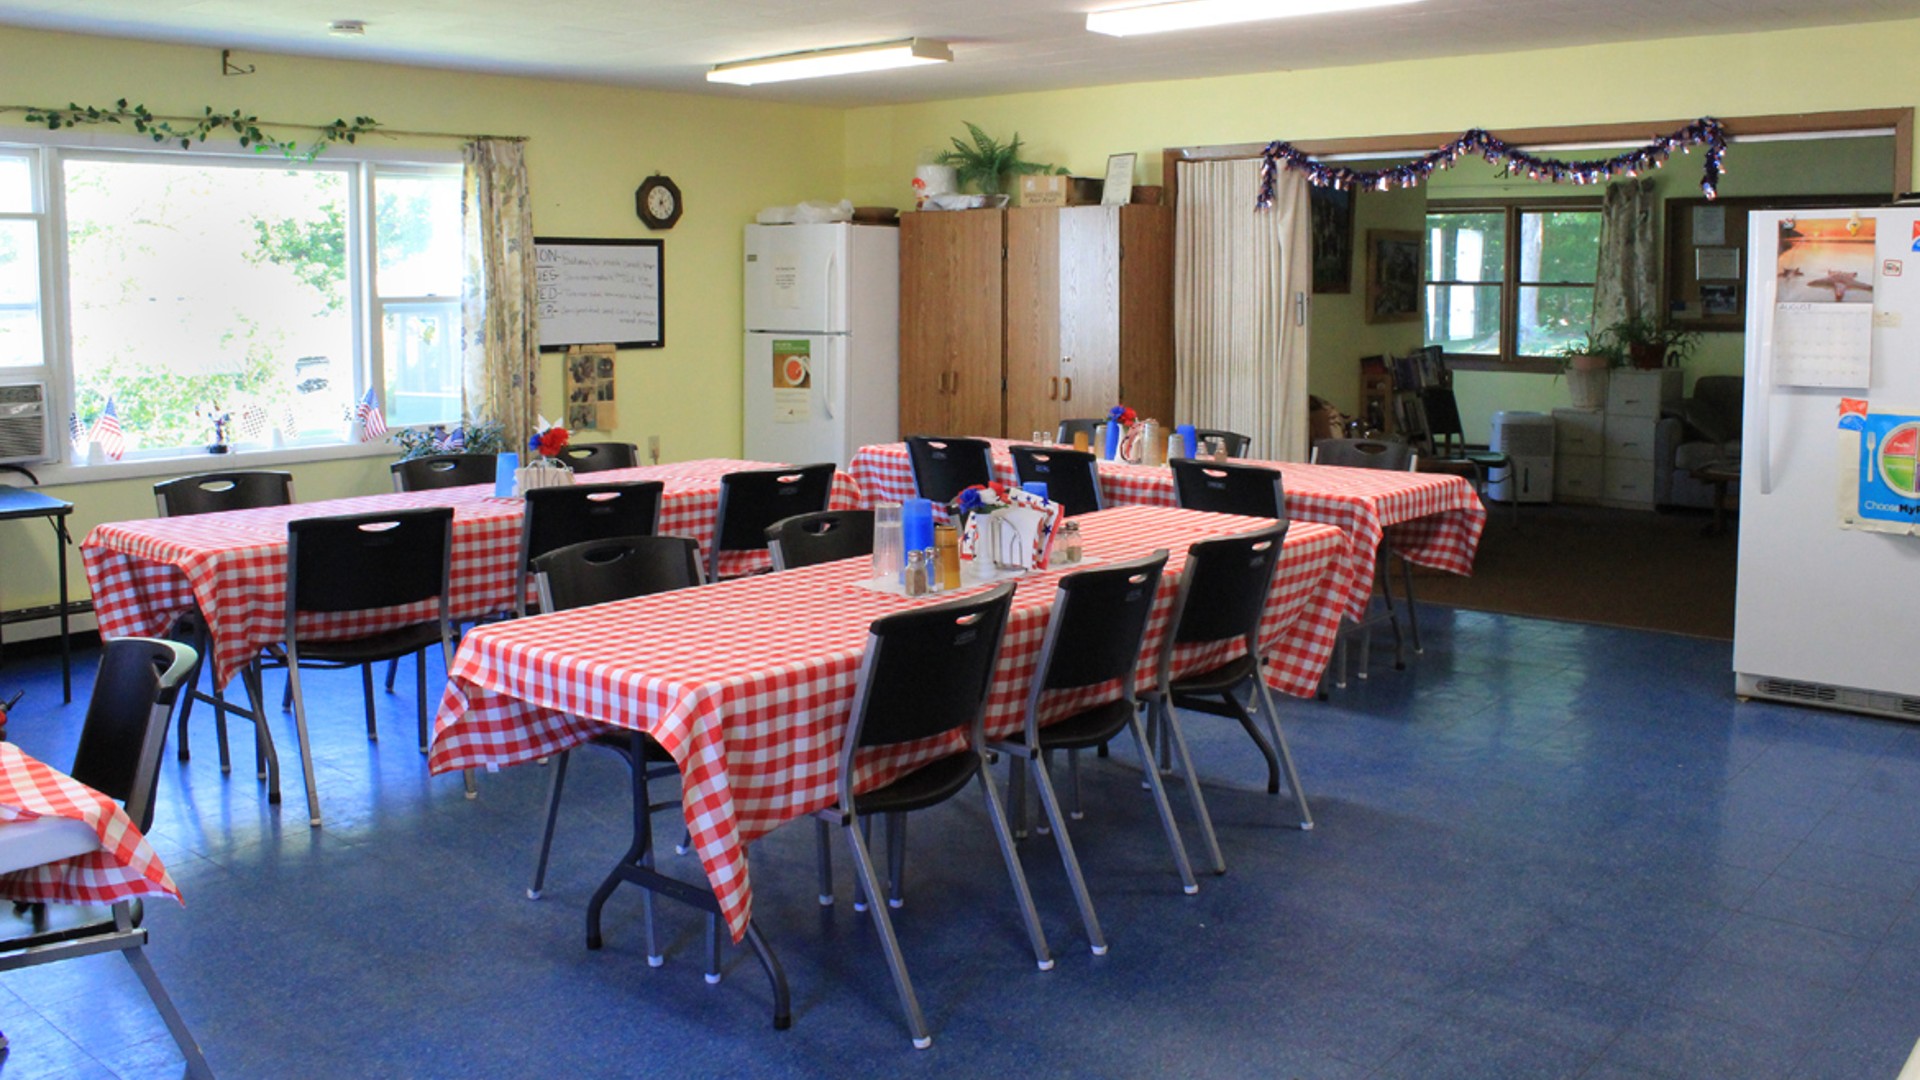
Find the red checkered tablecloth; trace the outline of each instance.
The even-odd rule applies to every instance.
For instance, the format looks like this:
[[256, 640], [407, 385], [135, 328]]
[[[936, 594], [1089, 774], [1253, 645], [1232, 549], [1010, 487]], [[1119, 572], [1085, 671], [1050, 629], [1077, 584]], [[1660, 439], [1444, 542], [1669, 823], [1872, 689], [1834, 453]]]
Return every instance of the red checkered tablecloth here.
[[[736, 940], [744, 931], [751, 903], [744, 846], [780, 824], [833, 804], [839, 749], [869, 625], [876, 618], [928, 602], [869, 589], [867, 560], [844, 561], [480, 627], [463, 640], [439, 711], [430, 763], [433, 772], [526, 762], [581, 743], [606, 724], [648, 732], [671, 753], [683, 773], [683, 808], [692, 839]], [[1327, 595], [1331, 566], [1347, 542], [1339, 530], [1319, 524], [1292, 525], [1262, 624], [1267, 649], [1295, 692], [1309, 694], [1333, 646], [1338, 616]], [[1088, 559], [1110, 564], [1166, 547], [1171, 556], [1142, 650], [1141, 685], [1149, 684], [1159, 640], [1164, 636], [1187, 546], [1198, 539], [1262, 528], [1270, 521], [1157, 507], [1129, 507], [1080, 516]], [[1054, 583], [1066, 567], [1020, 578], [987, 712], [990, 735], [1018, 729], [1054, 597]], [[940, 754], [946, 744], [936, 741], [877, 749], [861, 759], [856, 785], [867, 791]], [[1197, 670], [1232, 647], [1217, 645], [1183, 649], [1174, 656], [1175, 675]], [[1096, 703], [1117, 693], [1117, 684], [1049, 703], [1049, 712]]]
[[170, 895], [179, 900], [179, 891], [153, 848], [116, 801], [35, 759], [11, 743], [0, 743], [0, 821], [23, 821], [53, 816], [83, 822], [97, 833], [101, 847], [97, 851], [0, 875], [0, 898], [23, 902], [48, 902], [98, 905], [149, 895]]
[[[1390, 529], [1395, 549], [1417, 564], [1469, 576], [1487, 514], [1471, 484], [1460, 476], [1248, 460], [1249, 464], [1281, 469], [1287, 511], [1293, 520], [1327, 523], [1345, 530], [1351, 539], [1339, 565], [1340, 585], [1334, 595], [1344, 614], [1356, 620], [1365, 618], [1377, 548]], [[899, 502], [916, 494], [909, 456], [904, 442], [866, 446], [857, 451], [848, 469], [865, 506], [884, 501]], [[1098, 468], [1106, 505], [1178, 505], [1169, 468], [1101, 462]], [[1015, 478], [1010, 452], [1011, 440], [991, 439], [996, 478], [1011, 483]]]
[[[490, 484], [465, 487], [356, 497], [280, 507], [102, 524], [91, 531], [81, 550], [102, 637], [163, 636], [174, 619], [197, 604], [212, 628], [215, 674], [222, 686], [265, 646], [281, 640], [284, 617], [287, 523], [295, 519], [443, 506], [454, 508], [451, 606], [455, 619], [473, 619], [511, 608], [523, 508], [522, 500], [495, 498]], [[706, 459], [589, 474], [580, 483], [603, 483], [660, 480], [665, 484], [655, 532], [695, 538], [704, 553], [711, 539], [721, 476], [730, 471], [781, 467], [780, 463]], [[407, 622], [433, 619], [432, 602], [376, 612], [303, 617], [300, 633], [320, 639], [357, 636]], [[739, 552], [722, 557], [722, 574], [766, 568], [765, 552]], [[859, 498], [851, 480], [836, 472], [834, 505], [849, 506]]]

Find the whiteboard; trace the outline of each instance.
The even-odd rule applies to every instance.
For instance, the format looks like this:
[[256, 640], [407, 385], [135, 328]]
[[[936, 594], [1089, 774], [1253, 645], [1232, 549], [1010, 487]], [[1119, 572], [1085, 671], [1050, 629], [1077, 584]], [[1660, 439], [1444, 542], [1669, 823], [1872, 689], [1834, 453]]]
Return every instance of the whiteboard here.
[[539, 348], [543, 351], [558, 351], [572, 345], [612, 343], [619, 348], [656, 348], [664, 345], [662, 282], [663, 241], [655, 239], [536, 238], [536, 295]]

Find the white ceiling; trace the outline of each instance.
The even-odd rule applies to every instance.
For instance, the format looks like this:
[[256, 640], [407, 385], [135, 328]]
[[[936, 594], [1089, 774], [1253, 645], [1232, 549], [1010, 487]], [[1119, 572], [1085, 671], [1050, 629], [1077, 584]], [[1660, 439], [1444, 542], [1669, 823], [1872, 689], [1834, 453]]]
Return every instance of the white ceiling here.
[[[1541, 47], [1855, 23], [1920, 16], [1920, 0], [1430, 0], [1398, 7], [1125, 39], [1088, 33], [1084, 12], [1138, 0], [545, 0], [8, 0], [0, 0], [0, 23], [232, 49], [266, 51], [597, 82], [775, 101], [848, 106], [1518, 50]], [[748, 88], [716, 87], [703, 80], [713, 63], [793, 51], [909, 37], [931, 37], [952, 43], [953, 64]], [[340, 19], [362, 19], [369, 28], [361, 39], [332, 36], [326, 25]]]

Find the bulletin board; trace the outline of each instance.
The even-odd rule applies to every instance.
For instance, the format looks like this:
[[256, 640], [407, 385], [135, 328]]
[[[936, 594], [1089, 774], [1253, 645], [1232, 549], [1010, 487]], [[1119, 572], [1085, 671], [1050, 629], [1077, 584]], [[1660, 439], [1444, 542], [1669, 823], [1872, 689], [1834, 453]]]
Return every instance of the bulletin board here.
[[1669, 326], [1694, 331], [1745, 331], [1748, 273], [1753, 253], [1747, 250], [1749, 214], [1755, 211], [1798, 208], [1871, 207], [1885, 202], [1885, 195], [1794, 195], [1669, 199], [1666, 203], [1665, 233], [1666, 243], [1665, 299]]
[[611, 344], [620, 349], [662, 347], [664, 343], [663, 306], [663, 241], [655, 239], [536, 238], [536, 295], [539, 349], [544, 352], [563, 351], [573, 345]]

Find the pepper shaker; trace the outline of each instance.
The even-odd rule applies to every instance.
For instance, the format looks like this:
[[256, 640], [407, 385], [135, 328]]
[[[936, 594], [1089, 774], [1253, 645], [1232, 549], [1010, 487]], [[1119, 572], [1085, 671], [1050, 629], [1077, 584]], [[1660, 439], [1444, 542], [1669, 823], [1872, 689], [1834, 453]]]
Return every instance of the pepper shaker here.
[[925, 553], [917, 550], [909, 552], [904, 574], [904, 591], [908, 597], [918, 597], [927, 595], [929, 591], [929, 583]]

